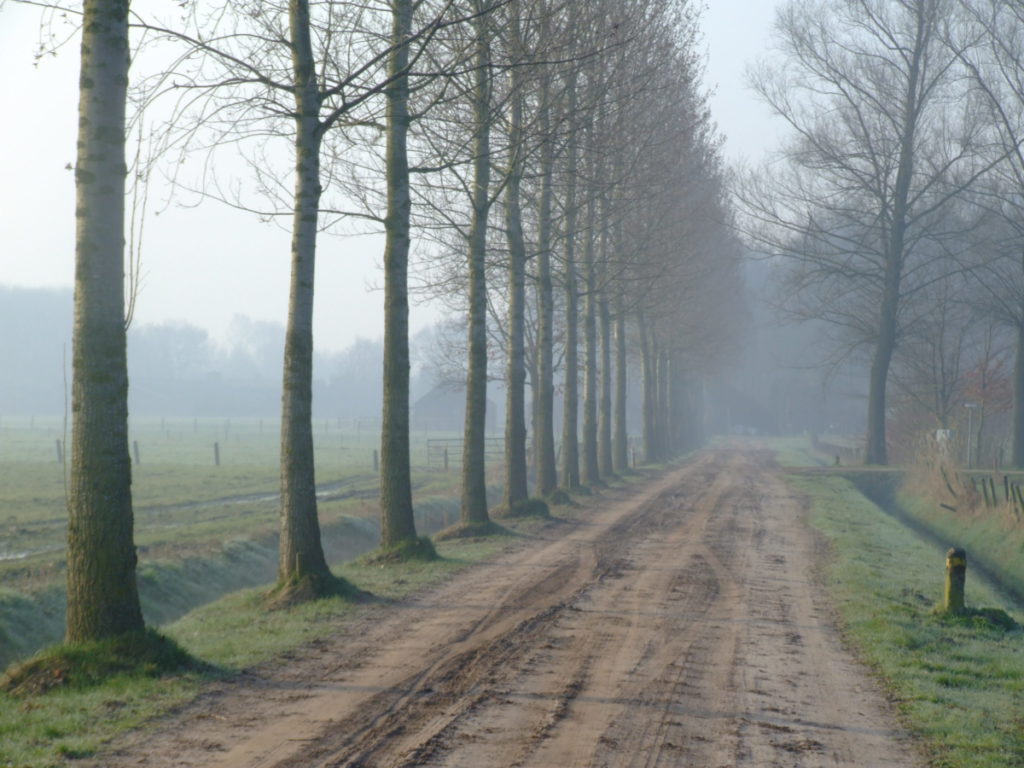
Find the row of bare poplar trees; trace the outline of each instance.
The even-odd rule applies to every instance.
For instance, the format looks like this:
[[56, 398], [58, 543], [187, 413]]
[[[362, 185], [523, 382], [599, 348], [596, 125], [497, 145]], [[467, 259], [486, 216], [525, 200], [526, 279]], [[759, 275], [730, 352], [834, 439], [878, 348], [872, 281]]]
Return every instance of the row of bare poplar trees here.
[[[177, 183], [264, 217], [291, 216], [291, 279], [283, 378], [279, 595], [328, 595], [340, 589], [322, 554], [316, 505], [311, 416], [313, 286], [318, 233], [329, 227], [362, 224], [385, 231], [385, 346], [381, 481], [382, 547], [394, 549], [416, 540], [410, 479], [408, 322], [410, 264], [423, 266], [433, 290], [455, 296], [467, 319], [462, 524], [488, 522], [483, 452], [489, 357], [502, 357], [507, 398], [505, 503], [512, 507], [528, 501], [526, 382], [530, 380], [536, 494], [598, 481], [627, 466], [627, 379], [633, 365], [642, 371], [644, 456], [663, 460], [698, 435], [700, 378], [720, 360], [740, 313], [729, 300], [738, 289], [737, 247], [731, 236], [714, 131], [701, 90], [696, 5], [686, 0], [440, 0], [195, 2], [177, 6], [171, 18], [145, 18], [125, 0], [86, 0], [83, 11], [80, 128], [76, 174], [78, 202], [72, 464], [68, 545], [68, 642], [96, 639], [143, 628], [136, 589], [127, 429], [124, 296], [125, 136], [132, 125], [153, 135]], [[556, 465], [555, 386], [561, 386], [566, 404], [559, 469]], [[249, 164], [251, 183], [237, 179], [238, 159]]]

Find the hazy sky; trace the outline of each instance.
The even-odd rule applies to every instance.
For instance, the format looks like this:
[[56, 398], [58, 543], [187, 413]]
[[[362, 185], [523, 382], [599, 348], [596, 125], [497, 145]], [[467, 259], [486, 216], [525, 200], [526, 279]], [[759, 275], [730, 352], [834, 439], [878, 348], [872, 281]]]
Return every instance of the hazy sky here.
[[[0, 283], [28, 286], [69, 286], [73, 280], [74, 226], [73, 174], [66, 167], [74, 161], [77, 99], [77, 41], [71, 41], [58, 55], [33, 66], [33, 55], [38, 39], [39, 10], [8, 3], [0, 12], [0, 65], [7, 116], [0, 124]], [[144, 282], [137, 312], [137, 323], [183, 320], [207, 328], [214, 337], [223, 341], [232, 317], [239, 314], [283, 323], [286, 314], [289, 236], [276, 226], [261, 224], [254, 217], [211, 201], [198, 208], [173, 208], [147, 220], [143, 257]], [[745, 62], [765, 47], [777, 0], [711, 0], [703, 21], [708, 52], [708, 86], [717, 90], [712, 105], [716, 121], [727, 138], [726, 156], [758, 160], [773, 133], [769, 116], [742, 84]], [[355, 337], [379, 337], [382, 332], [382, 293], [373, 287], [379, 283], [380, 237], [346, 238], [322, 236], [318, 248], [315, 330], [317, 346], [327, 350], [347, 347]], [[429, 322], [434, 313], [428, 308], [413, 308], [413, 327]]]

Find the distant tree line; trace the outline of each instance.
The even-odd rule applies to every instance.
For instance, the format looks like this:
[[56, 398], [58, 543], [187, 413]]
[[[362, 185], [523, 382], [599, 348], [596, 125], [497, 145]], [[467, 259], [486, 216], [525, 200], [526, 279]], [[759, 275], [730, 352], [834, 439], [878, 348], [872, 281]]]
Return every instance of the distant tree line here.
[[[227, 343], [217, 343], [205, 329], [183, 322], [144, 325], [136, 323], [128, 331], [129, 411], [131, 418], [274, 417], [280, 406], [280, 366], [283, 353], [284, 327], [277, 323], [237, 316], [227, 330]], [[0, 416], [60, 416], [65, 407], [63, 355], [70, 353], [72, 295], [68, 290], [34, 289], [0, 286], [0, 356], [6, 363], [0, 371]], [[318, 418], [379, 418], [382, 403], [380, 374], [383, 358], [382, 340], [358, 339], [341, 352], [317, 351], [314, 362], [314, 412]], [[435, 331], [429, 327], [413, 338], [413, 354], [419, 361], [413, 368], [412, 392], [414, 401], [438, 384], [431, 350]]]

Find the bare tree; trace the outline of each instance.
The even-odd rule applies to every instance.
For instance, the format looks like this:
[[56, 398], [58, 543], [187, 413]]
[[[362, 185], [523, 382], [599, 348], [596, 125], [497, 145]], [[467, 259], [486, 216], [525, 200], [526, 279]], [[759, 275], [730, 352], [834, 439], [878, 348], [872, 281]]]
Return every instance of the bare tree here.
[[417, 122], [422, 163], [419, 190], [421, 204], [420, 228], [433, 238], [438, 251], [431, 260], [430, 291], [446, 295], [466, 313], [466, 405], [463, 443], [461, 524], [478, 528], [489, 524], [485, 469], [485, 440], [488, 373], [488, 236], [492, 209], [504, 190], [504, 185], [492, 186], [493, 169], [497, 164], [494, 143], [495, 127], [507, 101], [496, 96], [495, 29], [494, 11], [503, 4], [497, 0], [471, 0], [466, 4], [468, 23], [447, 41], [448, 50], [441, 55], [461, 63], [447, 80], [436, 84], [434, 99], [439, 105], [429, 121]]
[[797, 316], [822, 318], [844, 331], [841, 358], [860, 346], [871, 348], [866, 461], [872, 464], [886, 464], [886, 391], [891, 363], [900, 337], [902, 309], [909, 298], [936, 276], [918, 280], [925, 264], [943, 256], [942, 250], [923, 246], [945, 236], [942, 209], [982, 173], [978, 158], [981, 129], [972, 118], [973, 104], [959, 83], [957, 52], [947, 47], [940, 33], [953, 7], [949, 0], [793, 0], [780, 8], [775, 27], [780, 58], [753, 73], [753, 88], [790, 128], [792, 137], [772, 165], [748, 176], [739, 196], [756, 250], [786, 259], [789, 308]]
[[504, 507], [510, 511], [523, 504], [529, 498], [525, 390], [528, 370], [527, 355], [527, 268], [529, 256], [525, 233], [522, 200], [523, 178], [537, 145], [535, 124], [525, 116], [530, 92], [536, 84], [535, 71], [528, 68], [536, 59], [545, 42], [538, 36], [538, 14], [524, 18], [518, 7], [512, 7], [508, 15], [509, 81], [510, 96], [507, 118], [507, 135], [509, 150], [504, 206], [504, 227], [508, 247], [507, 306], [507, 357], [506, 380], [505, 476]]
[[[410, 166], [410, 135], [417, 122], [430, 122], [449, 97], [448, 89], [457, 84], [471, 54], [462, 45], [461, 27], [473, 24], [508, 0], [492, 3], [482, 10], [453, 0], [439, 0], [433, 3], [414, 3], [409, 0], [386, 0], [383, 4], [391, 18], [387, 77], [383, 169], [373, 167], [372, 150], [380, 143], [376, 116], [367, 113], [352, 124], [356, 154], [367, 155], [365, 162], [348, 163], [350, 174], [344, 187], [350, 196], [362, 203], [361, 217], [374, 220], [378, 208], [386, 206], [387, 212], [382, 221], [386, 239], [384, 258], [385, 336], [381, 462], [381, 494], [382, 548], [390, 550], [417, 539], [412, 501], [409, 441], [409, 343], [408, 336], [410, 251], [413, 239], [413, 175], [429, 169]], [[342, 164], [354, 152], [341, 145]], [[374, 182], [379, 175], [385, 181], [382, 191]]]
[[[390, 549], [417, 539], [412, 501], [410, 453], [408, 288], [409, 256], [411, 241], [411, 184], [407, 135], [413, 118], [409, 106], [414, 57], [407, 42], [413, 37], [415, 5], [411, 0], [390, 0], [392, 22], [388, 75], [389, 83], [384, 91], [387, 101], [387, 139], [386, 154], [387, 212], [384, 222], [386, 241], [384, 257], [385, 281], [385, 340], [381, 464], [381, 486], [382, 548]], [[438, 10], [427, 28], [430, 34], [419, 33], [429, 40], [437, 29], [464, 21], [448, 11], [453, 4], [448, 2]]]
[[966, 387], [966, 377], [971, 349], [976, 341], [975, 329], [976, 319], [962, 298], [965, 294], [963, 277], [936, 282], [921, 295], [921, 310], [913, 320], [906, 323], [901, 345], [894, 358], [892, 380], [896, 387], [898, 397], [911, 401], [934, 418], [936, 426], [949, 430], [957, 409], [963, 404]]
[[[510, 86], [512, 92], [509, 112], [508, 139], [511, 149], [504, 205], [506, 235], [508, 247], [508, 328], [506, 384], [505, 473], [504, 506], [510, 511], [525, 502], [529, 496], [527, 465], [527, 436], [525, 402], [525, 390], [527, 375], [526, 352], [526, 285], [527, 251], [523, 228], [521, 190], [525, 162], [524, 120], [525, 100], [521, 67], [513, 67]], [[517, 52], [522, 48], [522, 31], [518, 14], [513, 14], [510, 32], [511, 44]]]
[[474, 24], [473, 113], [473, 137], [472, 216], [468, 238], [469, 310], [469, 364], [464, 441], [461, 519], [465, 525], [483, 525], [489, 523], [486, 490], [484, 438], [485, 434], [487, 378], [486, 305], [486, 262], [488, 219], [492, 203], [491, 177], [492, 81], [491, 21], [485, 13], [491, 0], [473, 0], [475, 12], [479, 14]]
[[978, 307], [1014, 331], [1016, 337], [1013, 383], [1012, 462], [1013, 467], [1024, 468], [1024, 257], [1024, 199], [1020, 196], [1024, 183], [1024, 7], [1021, 3], [998, 0], [958, 0], [966, 23], [950, 32], [950, 46], [959, 53], [985, 106], [979, 113], [994, 134], [990, 154], [996, 162], [990, 178], [976, 192], [974, 200], [996, 220], [979, 251], [984, 255], [975, 257], [970, 265], [986, 296]]
[[[197, 4], [188, 8], [188, 33], [148, 23], [158, 40], [171, 40], [183, 50], [171, 76], [161, 77], [149, 85], [150, 92], [178, 98], [167, 136], [185, 154], [198, 148], [210, 150], [198, 191], [268, 218], [291, 217], [291, 276], [284, 359], [281, 444], [281, 532], [278, 591], [284, 600], [337, 593], [347, 587], [331, 574], [323, 554], [317, 512], [311, 419], [313, 342], [312, 326], [317, 235], [325, 224], [322, 213], [329, 211], [328, 225], [349, 214], [379, 222], [381, 217], [324, 204], [323, 195], [339, 172], [334, 165], [322, 163], [328, 146], [336, 158], [346, 138], [338, 133], [343, 118], [358, 126], [354, 113], [391, 86], [390, 107], [400, 101], [408, 47], [424, 44], [438, 27], [433, 19], [413, 32], [406, 8], [395, 6], [393, 14], [357, 4], [335, 1], [313, 5], [306, 0], [290, 0], [286, 3], [240, 3], [213, 9]], [[225, 189], [218, 179], [212, 158], [228, 148], [245, 147], [261, 201], [255, 202], [236, 185]], [[294, 189], [289, 192], [273, 173], [274, 144], [289, 144], [294, 163]], [[404, 519], [388, 513], [385, 521], [398, 527], [384, 534], [387, 543], [416, 533], [410, 526], [411, 504], [401, 503]], [[402, 215], [397, 197], [389, 221], [397, 225]], [[386, 32], [390, 21], [403, 35], [396, 40]], [[393, 238], [391, 261], [401, 258]]]
[[410, 230], [411, 200], [408, 150], [409, 110], [409, 47], [400, 43], [412, 35], [414, 8], [413, 0], [394, 0], [391, 4], [392, 24], [388, 74], [391, 81], [385, 90], [387, 105], [387, 145], [386, 149], [387, 211], [385, 222], [386, 242], [384, 256], [385, 284], [385, 348], [383, 378], [383, 405], [381, 443], [381, 549], [390, 549], [416, 538], [415, 518], [413, 514], [409, 438], [409, 335], [408, 262], [411, 237]]
[[[613, 469], [611, 310], [607, 295], [621, 295], [623, 343], [626, 337], [626, 318], [643, 305], [676, 301], [683, 292], [678, 285], [704, 277], [693, 265], [705, 257], [685, 240], [702, 229], [694, 223], [706, 210], [693, 204], [702, 186], [720, 203], [721, 184], [705, 157], [715, 155], [706, 107], [696, 89], [695, 19], [685, 1], [667, 7], [635, 0], [628, 4], [598, 3], [585, 6], [544, 3], [507, 7], [512, 20], [492, 42], [491, 68], [509, 70], [508, 78], [492, 78], [491, 123], [504, 122], [506, 130], [488, 133], [491, 203], [503, 194], [506, 253], [500, 250], [494, 237], [487, 241], [488, 349], [503, 347], [508, 358], [509, 408], [506, 436], [509, 486], [505, 501], [523, 497], [522, 474], [512, 469], [522, 436], [517, 392], [528, 368], [534, 389], [534, 438], [537, 492], [548, 495], [557, 487], [552, 410], [557, 345], [561, 339], [565, 411], [562, 446], [562, 486], [570, 490], [579, 482], [577, 400], [578, 307], [582, 303], [585, 372], [583, 454], [588, 461], [587, 482], [600, 483], [602, 436], [607, 472]], [[479, 90], [470, 84], [471, 66], [463, 86], [455, 88], [444, 118], [423, 127], [427, 170], [439, 175], [430, 181], [432, 222], [423, 224], [439, 246], [428, 282], [459, 311], [470, 311], [464, 297], [472, 294], [475, 279], [469, 265], [449, 257], [474, 241], [482, 200], [473, 170], [479, 170], [478, 135], [462, 129], [480, 122], [469, 108]], [[661, 382], [650, 404], [665, 412], [671, 402], [669, 346], [659, 347]], [[661, 306], [644, 308], [667, 335], [672, 332], [675, 316]], [[535, 298], [533, 326], [526, 323], [527, 307], [519, 301], [531, 292]], [[711, 229], [728, 226], [718, 210], [706, 222]], [[575, 30], [572, 45], [558, 42], [564, 29]], [[519, 338], [534, 340], [518, 352]], [[619, 368], [625, 377], [627, 364], [624, 353]], [[533, 262], [533, 274], [527, 277], [525, 265]], [[489, 227], [502, 228], [493, 215]], [[620, 388], [624, 411], [625, 383]]]

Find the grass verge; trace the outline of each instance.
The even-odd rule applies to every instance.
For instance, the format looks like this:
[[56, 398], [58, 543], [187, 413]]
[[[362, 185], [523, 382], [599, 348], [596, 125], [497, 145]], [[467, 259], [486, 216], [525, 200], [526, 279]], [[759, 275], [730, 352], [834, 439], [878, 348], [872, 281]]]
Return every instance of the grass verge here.
[[[0, 692], [0, 766], [7, 768], [54, 768], [67, 765], [67, 759], [94, 757], [116, 734], [145, 725], [146, 721], [193, 699], [206, 682], [300, 652], [305, 644], [334, 635], [345, 621], [355, 616], [362, 606], [340, 597], [319, 600], [276, 611], [265, 611], [266, 587], [238, 591], [193, 611], [161, 630], [188, 654], [210, 665], [156, 677], [131, 671], [90, 687], [61, 686], [46, 694], [16, 697]], [[410, 560], [383, 565], [368, 559], [346, 563], [334, 569], [335, 574], [373, 594], [378, 600], [395, 600], [440, 583], [465, 567], [491, 557], [522, 535], [508, 534], [438, 543], [438, 560]], [[523, 521], [524, 527], [534, 525], [536, 521]]]
[[492, 517], [499, 519], [509, 519], [534, 517], [539, 518], [551, 518], [549, 506], [546, 501], [540, 498], [528, 498], [509, 507], [502, 506], [492, 512]]
[[[788, 482], [812, 501], [811, 522], [829, 541], [832, 551], [823, 573], [840, 614], [846, 638], [886, 684], [908, 726], [920, 736], [934, 766], [945, 768], [999, 768], [1024, 765], [1024, 632], [1010, 630], [982, 616], [948, 617], [933, 615], [932, 608], [941, 600], [945, 552], [923, 541], [868, 500], [843, 478], [794, 476]], [[968, 572], [968, 605], [1008, 609], [1016, 622], [1022, 620], [1007, 601]]]
[[12, 666], [0, 679], [0, 690], [6, 691], [18, 698], [47, 693], [58, 687], [83, 690], [117, 677], [156, 677], [191, 670], [201, 670], [206, 666], [191, 657], [177, 643], [151, 629], [121, 635], [105, 640], [69, 645], [57, 645], [37, 654], [24, 663]]
[[472, 539], [508, 535], [510, 531], [498, 524], [490, 520], [485, 522], [464, 523], [460, 522], [434, 534], [434, 539], [439, 542], [456, 541], [462, 539]]
[[395, 545], [388, 547], [381, 547], [363, 556], [362, 561], [368, 565], [385, 565], [401, 563], [411, 561], [423, 561], [427, 562], [436, 560], [439, 556], [432, 540], [427, 536], [420, 536], [410, 540], [404, 540]]

